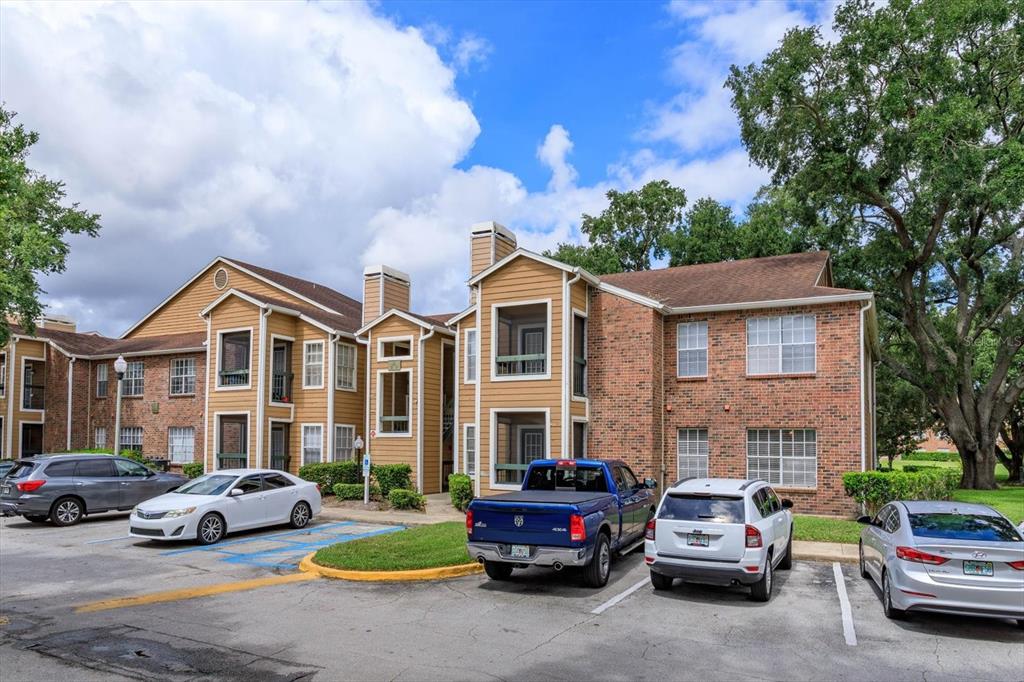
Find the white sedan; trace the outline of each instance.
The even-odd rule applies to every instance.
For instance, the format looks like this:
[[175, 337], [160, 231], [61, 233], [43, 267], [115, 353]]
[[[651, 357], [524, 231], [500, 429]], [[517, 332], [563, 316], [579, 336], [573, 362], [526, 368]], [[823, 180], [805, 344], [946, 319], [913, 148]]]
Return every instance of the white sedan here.
[[135, 507], [130, 518], [130, 536], [153, 540], [172, 540], [193, 539], [207, 546], [220, 541], [227, 533], [287, 523], [294, 528], [304, 528], [321, 509], [321, 494], [318, 485], [278, 470], [262, 469], [232, 469], [213, 472], [194, 479], [174, 491], [148, 500]]

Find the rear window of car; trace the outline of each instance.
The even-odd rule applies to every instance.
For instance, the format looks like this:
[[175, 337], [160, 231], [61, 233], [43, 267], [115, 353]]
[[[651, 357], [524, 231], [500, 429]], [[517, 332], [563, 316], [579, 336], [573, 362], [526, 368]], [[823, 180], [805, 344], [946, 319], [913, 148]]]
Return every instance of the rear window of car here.
[[31, 474], [35, 466], [33, 463], [25, 462], [20, 462], [15, 464], [6, 477], [13, 479], [24, 478]]
[[744, 499], [740, 497], [713, 495], [671, 494], [666, 496], [658, 515], [659, 519], [686, 521], [696, 521], [720, 523], [745, 523]]
[[912, 534], [916, 537], [942, 539], [1002, 542], [1022, 542], [1022, 537], [1010, 523], [1002, 517], [982, 515], [943, 513], [932, 513], [928, 514], [908, 514]]
[[530, 472], [525, 490], [550, 490], [563, 489], [574, 490], [578, 492], [608, 492], [608, 484], [602, 467], [598, 466], [587, 467], [583, 466], [562, 467], [549, 466], [533, 468]]
[[70, 461], [63, 461], [52, 463], [46, 466], [45, 471], [46, 476], [51, 478], [60, 477], [72, 477], [75, 475], [76, 461], [72, 460]]

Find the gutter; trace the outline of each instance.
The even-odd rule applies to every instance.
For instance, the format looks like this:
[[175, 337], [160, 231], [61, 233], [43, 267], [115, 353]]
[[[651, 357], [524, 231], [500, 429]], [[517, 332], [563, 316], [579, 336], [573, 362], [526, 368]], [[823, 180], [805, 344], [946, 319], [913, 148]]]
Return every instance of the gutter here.
[[67, 382], [67, 415], [66, 438], [66, 450], [71, 451], [72, 410], [73, 388], [73, 372], [76, 358], [72, 356], [69, 360]]
[[419, 493], [423, 495], [423, 461], [424, 457], [423, 448], [424, 441], [423, 414], [423, 382], [425, 342], [435, 334], [436, 329], [432, 328], [425, 336], [421, 331], [419, 341], [417, 392], [417, 422], [416, 429], [417, 433], [416, 444], [417, 470], [417, 488]]
[[334, 407], [336, 388], [336, 356], [336, 345], [341, 336], [332, 332], [328, 337], [328, 347], [325, 353], [325, 361], [329, 363], [326, 369], [327, 411], [327, 418], [326, 422], [327, 432], [322, 440], [325, 445], [325, 451], [321, 461], [333, 461], [334, 451], [334, 426], [335, 412]]
[[8, 411], [6, 423], [5, 434], [6, 443], [4, 449], [4, 455], [9, 458], [15, 458], [12, 451], [14, 427], [13, 425], [14, 405], [16, 397], [15, 388], [15, 371], [16, 347], [20, 339], [14, 335], [9, 346], [8, 369], [8, 380], [6, 384], [5, 395], [8, 405]]
[[668, 313], [672, 315], [737, 310], [744, 310], [807, 305], [821, 305], [840, 302], [861, 301], [873, 301], [874, 295], [870, 292], [857, 292], [855, 293], [817, 296], [798, 298], [705, 305], [676, 307], [667, 308]]
[[255, 466], [260, 468], [263, 453], [264, 431], [264, 409], [266, 388], [265, 383], [266, 353], [267, 319], [273, 312], [269, 309], [264, 309], [260, 315], [259, 326], [259, 349], [257, 391], [258, 398], [256, 408], [257, 425], [256, 430], [256, 455]]

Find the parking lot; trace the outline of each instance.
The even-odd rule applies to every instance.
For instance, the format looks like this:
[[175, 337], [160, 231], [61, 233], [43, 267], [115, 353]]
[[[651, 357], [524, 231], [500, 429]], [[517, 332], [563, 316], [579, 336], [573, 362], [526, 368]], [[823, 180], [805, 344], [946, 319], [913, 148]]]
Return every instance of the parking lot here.
[[[670, 593], [653, 592], [640, 554], [627, 557], [614, 564], [611, 582], [602, 590], [584, 589], [573, 574], [533, 570], [517, 572], [511, 583], [494, 583], [479, 575], [439, 583], [371, 584], [312, 579], [190, 598], [187, 591], [262, 579], [289, 580], [299, 556], [330, 542], [396, 530], [392, 527], [323, 520], [300, 532], [284, 528], [235, 536], [210, 549], [184, 544], [159, 544], [126, 537], [126, 515], [94, 518], [72, 528], [41, 527], [15, 519], [0, 520], [0, 666], [5, 682], [24, 679], [194, 679], [198, 678], [411, 680], [434, 679], [782, 679], [1019, 680], [1024, 670], [1024, 632], [1009, 622], [922, 615], [901, 623], [885, 620], [874, 585], [858, 577], [855, 566], [797, 561], [792, 571], [778, 573], [774, 599], [766, 605], [749, 601], [744, 590], [678, 584]], [[169, 590], [182, 590], [182, 598], [110, 608], [103, 601]]]

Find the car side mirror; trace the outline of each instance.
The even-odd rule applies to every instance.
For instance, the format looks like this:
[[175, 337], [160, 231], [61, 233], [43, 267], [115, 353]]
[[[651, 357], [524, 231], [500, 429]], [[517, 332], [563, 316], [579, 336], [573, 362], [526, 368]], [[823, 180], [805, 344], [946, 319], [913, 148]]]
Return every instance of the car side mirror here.
[[791, 509], [795, 506], [791, 499], [783, 498], [781, 501], [781, 505], [783, 509]]
[[240, 496], [244, 494], [244, 491], [240, 488], [235, 488], [230, 491], [230, 495], [231, 497], [235, 497]]
[[644, 487], [650, 489], [656, 489], [658, 485], [657, 480], [652, 478], [645, 478], [644, 481]]
[[856, 521], [861, 524], [870, 525], [872, 521], [872, 517], [865, 515], [857, 517]]
[[156, 475], [156, 473], [151, 470], [147, 470], [146, 477], [148, 478], [152, 477]]

